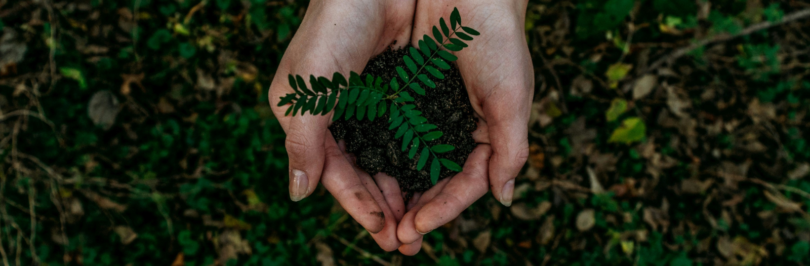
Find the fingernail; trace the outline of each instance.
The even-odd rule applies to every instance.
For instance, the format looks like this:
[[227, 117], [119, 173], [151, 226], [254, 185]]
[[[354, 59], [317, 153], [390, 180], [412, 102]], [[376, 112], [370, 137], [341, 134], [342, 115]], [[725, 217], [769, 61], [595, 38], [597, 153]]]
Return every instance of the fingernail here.
[[514, 183], [514, 179], [512, 179], [505, 183], [505, 184], [502, 191], [500, 200], [503, 205], [507, 207], [511, 206], [513, 197]]
[[290, 193], [290, 197], [292, 201], [297, 202], [303, 199], [308, 193], [308, 178], [305, 172], [298, 170], [293, 169], [290, 176], [291, 180]]
[[418, 231], [420, 230], [417, 230], [415, 231], [421, 235], [426, 235], [426, 234], [431, 232], [432, 231], [424, 232], [425, 233]]

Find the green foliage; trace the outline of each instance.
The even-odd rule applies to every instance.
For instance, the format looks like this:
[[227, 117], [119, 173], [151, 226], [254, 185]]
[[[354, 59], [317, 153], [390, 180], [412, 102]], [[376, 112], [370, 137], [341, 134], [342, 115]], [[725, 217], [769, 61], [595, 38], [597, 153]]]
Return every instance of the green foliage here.
[[639, 118], [635, 117], [631, 117], [626, 119], [625, 119], [620, 127], [616, 128], [610, 137], [608, 142], [615, 143], [622, 143], [629, 144], [633, 142], [640, 141], [644, 139], [646, 132], [646, 127], [644, 121]]
[[576, 29], [576, 33], [578, 37], [583, 38], [589, 37], [592, 35], [603, 33], [614, 29], [628, 16], [634, 5], [635, 0], [610, 0], [604, 1], [592, 0], [588, 0], [576, 5], [579, 10], [579, 18]]
[[607, 121], [611, 122], [614, 121], [619, 118], [619, 116], [625, 112], [627, 108], [627, 101], [624, 101], [626, 100], [619, 98], [615, 98], [611, 103], [610, 107], [607, 111], [606, 113], [606, 117]]
[[415, 93], [424, 96], [427, 92], [425, 88], [432, 89], [436, 87], [432, 78], [440, 80], [446, 78], [436, 67], [449, 70], [449, 63], [459, 59], [454, 55], [438, 47], [440, 46], [452, 51], [459, 51], [468, 46], [464, 41], [470, 41], [480, 33], [471, 28], [462, 26], [459, 11], [455, 9], [450, 15], [450, 28], [442, 17], [440, 20], [441, 32], [437, 26], [433, 26], [433, 38], [426, 35], [418, 42], [419, 48], [411, 47], [403, 59], [406, 67], [396, 66], [397, 77], [387, 82], [368, 74], [364, 78], [352, 71], [348, 82], [341, 73], [334, 73], [332, 79], [310, 75], [309, 82], [311, 89], [300, 75], [288, 75], [289, 86], [296, 92], [281, 97], [278, 107], [288, 105], [285, 115], [297, 115], [300, 109], [302, 116], [307, 112], [313, 115], [326, 115], [334, 109], [333, 120], [343, 119], [374, 120], [388, 115], [389, 130], [396, 131], [395, 138], [402, 139], [401, 151], [408, 151], [409, 158], [413, 159], [417, 153], [420, 145], [424, 146], [417, 164], [417, 170], [422, 170], [432, 155], [433, 159], [430, 172], [432, 183], [436, 184], [442, 166], [453, 171], [459, 172], [463, 169], [456, 163], [446, 159], [439, 158], [437, 154], [451, 151], [455, 147], [445, 144], [430, 146], [428, 142], [437, 141], [444, 134], [433, 124], [429, 124], [427, 120], [412, 102], [415, 101], [405, 89], [409, 89]]

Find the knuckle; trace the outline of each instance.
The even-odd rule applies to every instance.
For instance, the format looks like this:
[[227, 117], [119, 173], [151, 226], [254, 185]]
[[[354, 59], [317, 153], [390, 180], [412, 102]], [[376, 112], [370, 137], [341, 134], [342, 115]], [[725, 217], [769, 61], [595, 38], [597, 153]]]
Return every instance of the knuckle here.
[[290, 157], [306, 156], [306, 152], [308, 148], [313, 144], [304, 137], [300, 137], [296, 134], [289, 134], [285, 141], [285, 146]]

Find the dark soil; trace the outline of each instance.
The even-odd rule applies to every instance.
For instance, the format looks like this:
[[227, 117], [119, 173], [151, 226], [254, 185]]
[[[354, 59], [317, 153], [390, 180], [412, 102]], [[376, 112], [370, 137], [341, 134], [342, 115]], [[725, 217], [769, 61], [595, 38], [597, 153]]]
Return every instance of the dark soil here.
[[[356, 155], [357, 165], [372, 175], [383, 172], [396, 178], [402, 191], [407, 193], [424, 191], [432, 187], [429, 172], [429, 163], [420, 171], [416, 171], [419, 153], [413, 159], [409, 159], [407, 152], [401, 152], [402, 139], [394, 139], [395, 131], [389, 131], [388, 114], [373, 121], [352, 119], [336, 121], [330, 128], [335, 139], [345, 139], [347, 151]], [[452, 160], [462, 166], [476, 145], [471, 134], [476, 128], [477, 122], [463, 81], [457, 68], [453, 66], [450, 70], [443, 71], [445, 80], [434, 79], [437, 88], [431, 89], [424, 86], [427, 92], [424, 97], [410, 91], [415, 100], [416, 109], [422, 111], [428, 122], [436, 125], [445, 134], [436, 141], [428, 142], [430, 145], [449, 144], [457, 148], [451, 152], [441, 154], [440, 157]], [[381, 77], [387, 82], [396, 76], [396, 66], [405, 66], [403, 56], [407, 54], [407, 49], [385, 51], [370, 61], [362, 73]], [[457, 173], [443, 167], [440, 179], [452, 176]]]

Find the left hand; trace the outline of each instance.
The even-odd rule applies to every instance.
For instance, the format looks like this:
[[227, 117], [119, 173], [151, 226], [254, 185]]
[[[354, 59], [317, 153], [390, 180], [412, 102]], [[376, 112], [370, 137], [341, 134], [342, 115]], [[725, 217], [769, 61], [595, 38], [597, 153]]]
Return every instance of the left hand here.
[[403, 217], [397, 229], [397, 236], [403, 244], [399, 249], [403, 254], [412, 255], [420, 251], [422, 235], [452, 220], [490, 189], [497, 200], [507, 207], [511, 205], [516, 177], [528, 158], [528, 122], [533, 95], [534, 81], [533, 67], [524, 31], [527, 0], [423, 0], [417, 2], [412, 39], [413, 46], [426, 34], [432, 36], [432, 28], [442, 16], [447, 20], [454, 7], [458, 8], [464, 25], [478, 30], [481, 34], [468, 43], [469, 47], [454, 53], [458, 58], [457, 65], [464, 81], [473, 107], [479, 118], [479, 128], [472, 134], [480, 146], [469, 156], [463, 172], [451, 178], [442, 181], [419, 197], [413, 207]]

